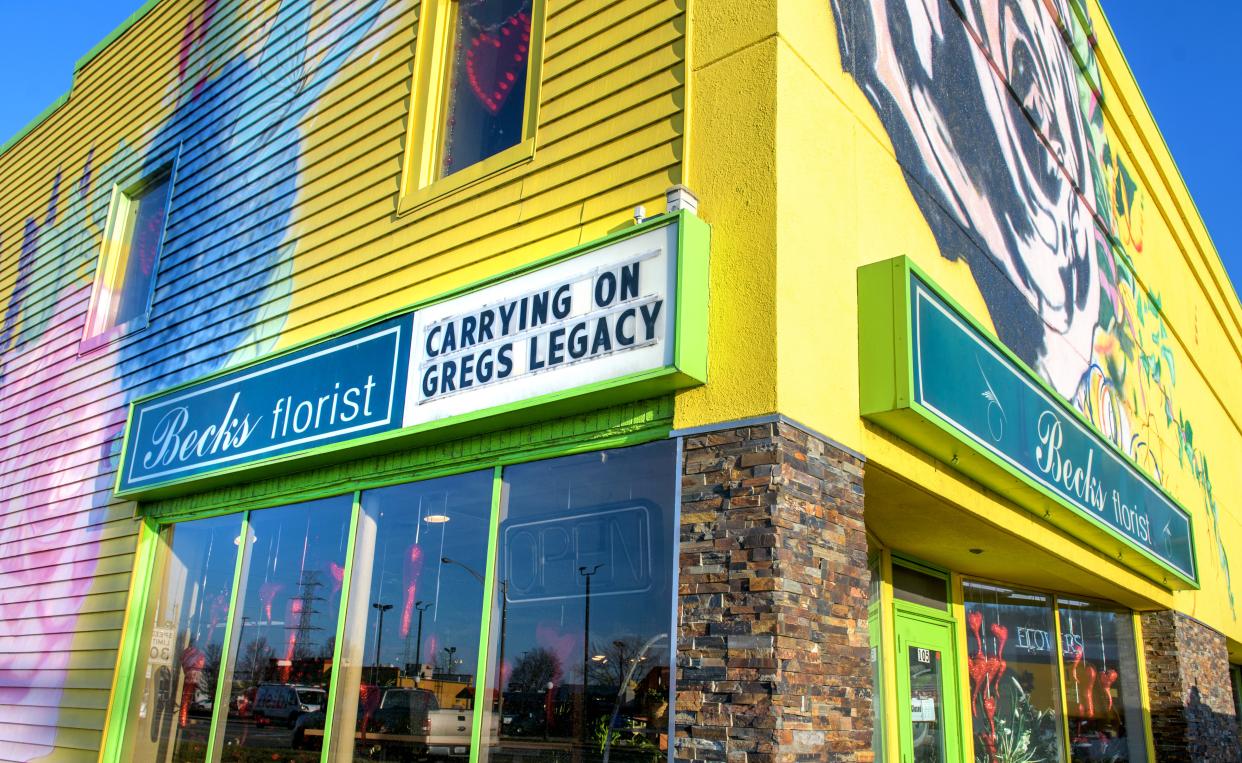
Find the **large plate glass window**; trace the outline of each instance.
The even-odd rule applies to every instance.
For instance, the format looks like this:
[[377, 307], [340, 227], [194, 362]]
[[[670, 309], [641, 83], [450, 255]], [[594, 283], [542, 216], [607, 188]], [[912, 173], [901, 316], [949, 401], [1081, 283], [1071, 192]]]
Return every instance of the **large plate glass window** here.
[[[349, 607], [342, 647], [341, 683], [333, 726], [332, 760], [416, 760], [428, 755], [465, 758], [470, 747], [494, 476], [489, 470], [363, 492]], [[307, 716], [301, 725], [309, 746], [317, 746], [324, 724], [324, 715]]]
[[210, 730], [242, 524], [241, 514], [184, 522], [164, 528], [159, 537], [152, 583], [141, 636], [137, 670], [128, 713], [129, 721], [121, 759], [163, 763], [204, 759]]
[[970, 703], [974, 733], [975, 760], [984, 763], [998, 760], [1139, 763], [1148, 759], [1132, 613], [1107, 603], [1018, 589], [998, 583], [964, 581]]
[[669, 712], [670, 632], [674, 559], [674, 445], [667, 441], [628, 449], [608, 450], [514, 466], [505, 470], [501, 510], [487, 689], [495, 719], [487, 725], [482, 759], [497, 761], [530, 760], [535, 749], [541, 761], [658, 761], [667, 756]]
[[341, 497], [250, 512], [233, 630], [232, 649], [225, 680], [227, 708], [217, 708], [223, 725], [221, 761], [281, 760], [286, 761], [319, 761], [319, 753], [305, 750], [292, 733], [301, 717], [324, 708], [330, 681], [349, 532], [352, 496]]
[[159, 761], [333, 761], [451, 759], [617, 761], [660, 761], [668, 755], [674, 582], [676, 447], [670, 440], [430, 479], [294, 504], [170, 524], [157, 537], [151, 590], [137, 647], [141, 655], [128, 705], [121, 759]]
[[1065, 676], [1067, 709], [1071, 760], [1076, 763], [1146, 760], [1146, 747], [1132, 616], [1130, 612], [1103, 604], [1063, 597], [1058, 600], [1061, 632], [1063, 640], [1062, 663]]
[[964, 589], [971, 716], [974, 732], [974, 760], [986, 763], [996, 760], [1063, 761], [1065, 757], [1061, 731], [1061, 692], [1057, 664], [1058, 647], [1050, 595], [1023, 591], [1000, 585], [965, 582]]

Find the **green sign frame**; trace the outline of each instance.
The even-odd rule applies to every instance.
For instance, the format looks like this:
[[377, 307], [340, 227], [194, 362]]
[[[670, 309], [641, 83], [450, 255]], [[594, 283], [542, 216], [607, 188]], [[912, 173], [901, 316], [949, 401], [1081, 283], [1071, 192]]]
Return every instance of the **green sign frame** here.
[[1099, 551], [1171, 590], [1198, 588], [1193, 516], [996, 338], [969, 315], [908, 258], [902, 256], [864, 266], [858, 270], [860, 414]]
[[497, 283], [503, 282], [660, 228], [677, 225], [676, 272], [672, 361], [669, 365], [481, 409], [443, 419], [246, 462], [145, 487], [128, 487], [118, 473], [114, 493], [119, 498], [148, 500], [171, 498], [214, 488], [288, 474], [351, 459], [406, 450], [439, 441], [524, 425], [548, 418], [583, 413], [597, 408], [650, 398], [706, 382], [710, 225], [685, 210], [656, 216], [637, 225], [435, 297], [377, 316], [373, 319], [192, 381], [131, 401], [119, 462], [123, 466], [135, 458], [131, 433], [136, 407], [239, 373], [251, 367], [295, 355], [387, 321]]

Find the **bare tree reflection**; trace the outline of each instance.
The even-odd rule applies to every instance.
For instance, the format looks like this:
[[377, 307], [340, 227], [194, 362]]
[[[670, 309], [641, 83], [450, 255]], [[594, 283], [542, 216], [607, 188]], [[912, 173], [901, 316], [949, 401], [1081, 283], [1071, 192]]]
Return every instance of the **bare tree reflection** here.
[[524, 653], [513, 668], [508, 684], [510, 691], [522, 691], [529, 692], [545, 690], [549, 683], [558, 683], [563, 670], [558, 659], [552, 651], [542, 647], [538, 647]]

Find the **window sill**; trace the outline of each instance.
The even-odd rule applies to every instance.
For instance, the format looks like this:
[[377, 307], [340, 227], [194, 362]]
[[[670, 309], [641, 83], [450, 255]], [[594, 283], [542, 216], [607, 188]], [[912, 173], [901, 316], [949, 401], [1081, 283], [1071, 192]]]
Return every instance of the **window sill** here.
[[403, 192], [399, 197], [397, 205], [397, 217], [405, 216], [457, 191], [479, 184], [517, 165], [531, 161], [535, 153], [535, 139], [531, 137], [484, 160], [431, 183], [424, 187]]
[[97, 334], [83, 337], [80, 341], [77, 353], [79, 357], [90, 354], [125, 337], [143, 330], [148, 326], [148, 317], [144, 315], [133, 318], [125, 323], [113, 326]]

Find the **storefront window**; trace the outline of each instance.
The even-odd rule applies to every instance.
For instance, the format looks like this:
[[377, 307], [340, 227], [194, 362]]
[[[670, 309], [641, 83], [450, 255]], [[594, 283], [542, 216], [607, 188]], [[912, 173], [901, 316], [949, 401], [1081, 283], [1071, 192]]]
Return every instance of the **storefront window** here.
[[158, 762], [204, 760], [212, 717], [214, 696], [217, 685], [242, 522], [240, 515], [184, 522], [162, 530], [140, 649], [138, 668], [129, 710], [130, 719], [122, 759]]
[[945, 610], [948, 605], [947, 582], [943, 576], [929, 574], [906, 565], [894, 562], [892, 568], [893, 598], [939, 610]]
[[341, 761], [467, 759], [477, 734], [483, 760], [652, 761], [665, 759], [668, 749], [675, 532], [675, 444], [664, 441], [507, 467], [499, 475], [494, 468], [301, 503], [173, 524], [161, 529], [124, 742], [125, 759], [159, 761], [318, 761], [328, 744], [326, 760]]
[[1134, 635], [1130, 613], [1083, 601], [1061, 598], [1058, 603], [1062, 638], [1062, 663], [1065, 674], [1068, 723], [1072, 761], [1146, 761], [1146, 752]]
[[317, 761], [320, 753], [304, 750], [298, 719], [324, 709], [330, 680], [353, 497], [342, 497], [250, 512], [235, 620], [232, 656], [226, 681], [228, 696], [221, 759], [225, 761], [253, 761], [261, 758], [288, 761]]
[[1057, 645], [1051, 597], [1041, 593], [1025, 592], [998, 585], [966, 582], [964, 586], [971, 716], [973, 725], [975, 760], [984, 763], [996, 761], [1064, 761], [1060, 709], [1060, 685], [1056, 661]]
[[[469, 753], [494, 476], [490, 470], [363, 492], [348, 617], [343, 638], [341, 683], [334, 722], [333, 760], [415, 760], [430, 754], [463, 757]], [[323, 715], [306, 723], [310, 739], [322, 734]]]
[[482, 0], [457, 3], [446, 101], [441, 176], [447, 176], [515, 145], [522, 139], [532, 26], [531, 0]]
[[667, 441], [639, 447], [596, 452], [515, 466], [505, 469], [495, 599], [492, 621], [488, 689], [494, 720], [486, 725], [484, 758], [493, 761], [657, 761], [666, 758], [668, 741], [672, 577], [676, 532], [674, 525], [674, 445]]

